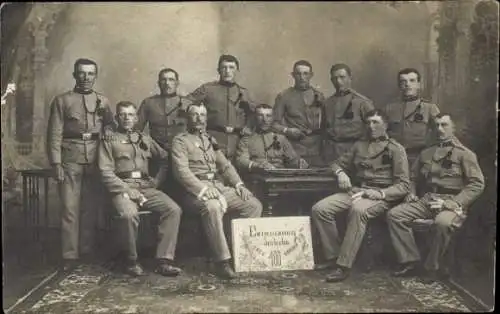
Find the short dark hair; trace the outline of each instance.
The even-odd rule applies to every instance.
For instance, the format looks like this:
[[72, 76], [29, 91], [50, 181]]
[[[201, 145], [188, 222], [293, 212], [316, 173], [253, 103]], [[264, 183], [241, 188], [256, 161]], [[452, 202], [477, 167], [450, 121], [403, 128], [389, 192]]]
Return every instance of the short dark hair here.
[[96, 74], [98, 70], [98, 68], [97, 63], [94, 61], [90, 59], [84, 58], [80, 58], [76, 60], [74, 64], [74, 73], [76, 73], [79, 65], [94, 65], [96, 69]]
[[158, 74], [158, 80], [160, 79], [161, 75], [165, 73], [170, 72], [174, 73], [176, 80], [179, 80], [179, 75], [177, 71], [171, 68], [164, 68], [160, 70]]
[[119, 113], [121, 108], [125, 108], [132, 107], [137, 108], [135, 104], [133, 102], [129, 101], [121, 101], [116, 104], [116, 114], [118, 114]]
[[352, 73], [350, 67], [346, 64], [342, 63], [338, 63], [331, 66], [330, 73], [332, 73], [339, 70], [343, 69], [347, 72], [349, 76], [352, 76]]
[[442, 118], [446, 116], [450, 117], [450, 119], [454, 125], [454, 121], [453, 118], [451, 114], [446, 112], [439, 112], [434, 118], [430, 119], [430, 123], [429, 124], [430, 128], [436, 129], [436, 120]]
[[256, 106], [256, 110], [261, 109], [273, 109], [273, 107], [267, 104], [260, 104]]
[[219, 69], [223, 61], [224, 62], [234, 62], [236, 65], [238, 70], [239, 68], [239, 62], [237, 58], [235, 56], [227, 54], [224, 54], [220, 56], [218, 62], [218, 66], [217, 68]]
[[404, 68], [399, 71], [397, 77], [398, 82], [399, 82], [400, 76], [404, 74], [416, 73], [417, 74], [417, 78], [420, 83], [421, 79], [421, 75], [419, 71], [417, 69], [413, 68]]
[[368, 118], [375, 116], [380, 116], [385, 123], [388, 123], [389, 119], [385, 111], [380, 109], [375, 109], [368, 111], [365, 115], [365, 122], [366, 122]]
[[313, 70], [312, 66], [310, 62], [306, 60], [299, 60], [295, 62], [293, 66], [293, 71], [295, 71], [296, 67], [302, 65], [302, 66], [306, 66], [309, 67], [311, 72], [313, 71]]

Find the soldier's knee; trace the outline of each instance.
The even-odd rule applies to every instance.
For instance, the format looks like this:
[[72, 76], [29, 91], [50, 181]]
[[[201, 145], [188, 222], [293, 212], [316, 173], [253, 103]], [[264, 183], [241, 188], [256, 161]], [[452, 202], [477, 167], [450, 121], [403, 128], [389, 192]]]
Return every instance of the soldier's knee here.
[[139, 221], [139, 216], [136, 208], [130, 207], [126, 208], [118, 209], [119, 215], [118, 214], [119, 219], [123, 220], [124, 221], [129, 221], [134, 222]]
[[250, 201], [250, 205], [251, 211], [252, 212], [251, 217], [259, 217], [262, 215], [263, 207], [261, 202], [257, 199], [253, 197], [248, 201]]
[[387, 211], [386, 218], [388, 222], [404, 221], [405, 219], [404, 211], [404, 207], [403, 205], [399, 205]]
[[218, 200], [209, 200], [204, 202], [204, 206], [202, 207], [201, 212], [202, 215], [215, 216], [221, 216], [223, 215], [221, 207], [221, 205]]
[[446, 231], [451, 230], [452, 225], [453, 217], [455, 214], [450, 212], [450, 214], [445, 214], [441, 213], [435, 218], [434, 225], [435, 228], [440, 231]]

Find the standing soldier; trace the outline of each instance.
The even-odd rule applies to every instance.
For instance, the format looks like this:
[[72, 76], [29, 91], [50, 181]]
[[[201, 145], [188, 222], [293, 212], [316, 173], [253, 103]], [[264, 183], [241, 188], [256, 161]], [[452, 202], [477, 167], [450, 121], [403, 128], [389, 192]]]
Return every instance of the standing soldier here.
[[296, 152], [312, 166], [317, 167], [321, 167], [325, 165], [320, 155], [321, 145], [321, 136], [320, 132], [323, 110], [323, 106], [324, 96], [321, 92], [310, 86], [310, 81], [313, 76], [313, 72], [311, 63], [305, 60], [300, 60], [295, 63], [291, 74], [294, 79], [294, 86], [287, 89], [278, 94], [275, 101], [274, 110], [274, 129], [283, 134], [290, 140]]
[[207, 236], [209, 245], [213, 253], [216, 263], [216, 273], [223, 278], [232, 278], [236, 276], [229, 262], [231, 257], [230, 251], [226, 240], [223, 228], [223, 217], [225, 213], [234, 214], [242, 218], [253, 218], [261, 216], [262, 208], [261, 204], [244, 185], [236, 171], [232, 165], [220, 150], [214, 138], [206, 133], [207, 109], [202, 105], [190, 105], [187, 111], [187, 132], [179, 134], [174, 138], [172, 146], [172, 159], [174, 175], [184, 189], [183, 198], [185, 206], [182, 208], [201, 214], [202, 224]]
[[229, 160], [233, 159], [240, 136], [245, 134], [249, 134], [252, 127], [252, 122], [254, 109], [254, 105], [250, 97], [248, 90], [240, 85], [235, 81], [237, 72], [239, 72], [239, 62], [237, 58], [231, 55], [221, 55], [218, 62], [219, 81], [206, 83], [201, 86], [186, 97], [191, 101], [197, 104], [203, 103], [208, 111], [207, 124], [207, 129], [211, 135], [213, 135], [219, 144], [221, 149], [226, 155]]
[[[387, 136], [387, 118], [381, 110], [374, 110], [366, 113], [366, 121], [370, 139], [357, 141], [351, 148], [332, 164], [333, 170], [336, 174], [341, 192], [328, 197], [315, 204], [312, 209], [312, 221], [318, 231], [327, 263], [317, 265], [317, 269], [335, 268], [334, 272], [327, 276], [326, 280], [333, 282], [344, 280], [348, 275], [362, 242], [368, 221], [373, 218], [384, 213], [389, 208], [391, 203], [399, 201], [405, 197], [409, 189], [409, 176], [408, 163], [404, 148], [394, 140]], [[340, 241], [335, 220], [338, 213], [348, 210], [348, 216], [346, 232], [343, 241]]]
[[88, 59], [78, 59], [74, 64], [74, 70], [73, 74], [76, 84], [73, 90], [55, 97], [51, 105], [48, 126], [47, 143], [48, 159], [54, 171], [54, 175], [57, 181], [62, 204], [62, 247], [63, 269], [67, 270], [75, 265], [78, 258], [91, 254], [98, 212], [102, 202], [99, 173], [97, 169], [97, 152], [98, 141], [105, 125], [113, 123], [113, 115], [107, 98], [92, 89], [97, 77], [98, 69], [96, 62]]
[[325, 115], [324, 119], [325, 123], [326, 135], [323, 152], [323, 157], [327, 163], [337, 159], [353, 145], [358, 140], [364, 135], [364, 120], [366, 113], [374, 109], [372, 101], [357, 92], [351, 88], [351, 70], [348, 65], [340, 63], [332, 66], [330, 71], [331, 81], [335, 88], [335, 93], [325, 101]]
[[390, 210], [387, 216], [390, 235], [399, 261], [402, 265], [401, 269], [395, 272], [394, 276], [411, 276], [416, 274], [417, 264], [420, 259], [420, 255], [414, 239], [411, 223], [418, 219], [434, 219], [434, 235], [424, 267], [427, 272], [424, 277], [424, 282], [431, 282], [436, 279], [440, 261], [447, 249], [452, 233], [461, 226], [467, 214], [471, 204], [480, 196], [484, 189], [484, 177], [479, 165], [475, 154], [464, 146], [454, 135], [454, 125], [449, 114], [440, 113], [436, 117], [434, 131], [438, 138], [438, 142], [422, 151], [412, 168], [412, 180], [411, 191], [406, 198], [406, 202]]
[[432, 120], [439, 112], [438, 106], [421, 98], [420, 94], [421, 86], [421, 75], [416, 69], [410, 68], [406, 68], [399, 71], [398, 76], [398, 81], [401, 94], [401, 101], [387, 105], [385, 110], [389, 118], [389, 127], [388, 132], [389, 136], [393, 138], [404, 146], [406, 150], [410, 165], [412, 165], [420, 153], [428, 144], [429, 134], [429, 124]]
[[[149, 97], [143, 100], [138, 111], [138, 116], [139, 120], [136, 127], [138, 131], [143, 131], [147, 123], [149, 124], [149, 132], [152, 138], [165, 150], [170, 151], [171, 142], [174, 136], [185, 130], [185, 117], [182, 116], [189, 103], [187, 99], [177, 94], [177, 90], [179, 83], [179, 74], [173, 69], [169, 68], [161, 69], [158, 75], [158, 86], [160, 90], [160, 94]], [[155, 175], [161, 166], [154, 162], [150, 162], [150, 175]]]
[[[144, 272], [137, 260], [137, 253], [136, 244], [139, 222], [139, 210], [151, 210], [160, 213], [158, 232], [159, 240], [156, 255], [158, 263], [157, 273], [167, 276], [174, 276], [182, 272], [179, 268], [172, 266], [176, 245], [181, 213], [180, 207], [167, 195], [156, 189], [166, 174], [168, 154], [163, 148], [150, 137], [133, 129], [138, 119], [135, 104], [125, 101], [117, 104], [116, 109], [116, 118], [118, 125], [115, 132], [102, 141], [99, 148], [99, 156], [98, 163], [104, 184], [111, 194], [113, 207], [117, 210], [120, 222], [120, 230], [119, 239], [123, 239], [126, 243], [127, 258], [125, 271], [134, 276], [141, 276]], [[162, 166], [154, 179], [148, 175], [148, 158], [156, 158], [160, 160]]]

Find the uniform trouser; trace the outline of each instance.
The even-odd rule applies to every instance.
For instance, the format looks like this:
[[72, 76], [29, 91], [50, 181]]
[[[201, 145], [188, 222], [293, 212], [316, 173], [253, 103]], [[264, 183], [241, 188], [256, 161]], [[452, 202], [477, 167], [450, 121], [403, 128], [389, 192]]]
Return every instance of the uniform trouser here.
[[[385, 212], [388, 208], [388, 203], [381, 200], [371, 200], [363, 198], [358, 200], [353, 203], [349, 194], [345, 193], [338, 193], [325, 198], [317, 203], [313, 206], [311, 215], [313, 224], [318, 232], [324, 252], [325, 259], [333, 259], [337, 258], [337, 264], [344, 267], [351, 268], [357, 253], [362, 243], [363, 239], [369, 219], [373, 218]], [[348, 215], [346, 232], [343, 241], [340, 240], [336, 223], [336, 214], [349, 209]]]
[[350, 149], [355, 142], [354, 141], [350, 142], [337, 142], [329, 140], [325, 140], [323, 146], [323, 157], [325, 161], [328, 165], [339, 158], [340, 156]]
[[159, 239], [156, 254], [156, 258], [173, 260], [174, 258], [181, 215], [181, 208], [167, 195], [160, 191], [153, 188], [138, 189], [145, 197], [147, 200], [140, 209], [138, 204], [121, 194], [113, 195], [112, 202], [114, 207], [118, 213], [118, 236], [127, 252], [127, 259], [133, 261], [137, 260], [137, 249], [136, 245], [140, 220], [138, 211], [147, 210], [154, 211], [159, 213], [158, 237]]
[[62, 242], [62, 257], [65, 259], [77, 259], [80, 255], [91, 253], [94, 244], [96, 227], [98, 214], [103, 202], [103, 187], [95, 164], [63, 163], [61, 165], [64, 171], [64, 181], [58, 184], [59, 193], [61, 198], [62, 206], [61, 218]]
[[428, 270], [437, 270], [439, 267], [439, 262], [444, 255], [451, 239], [452, 232], [460, 227], [463, 221], [457, 214], [452, 211], [444, 211], [436, 212], [427, 205], [432, 195], [433, 196], [444, 199], [449, 198], [449, 195], [441, 195], [428, 193], [416, 202], [402, 204], [393, 208], [388, 212], [387, 217], [388, 225], [392, 242], [396, 252], [399, 263], [415, 262], [420, 260], [420, 255], [415, 242], [413, 231], [410, 224], [414, 219], [434, 219], [432, 239], [430, 246], [430, 250], [423, 267]]
[[[214, 200], [202, 201], [197, 199], [196, 196], [190, 194], [185, 196], [185, 211], [190, 210], [196, 213], [200, 213], [203, 227], [207, 236], [209, 245], [215, 261], [223, 261], [231, 258], [231, 254], [225, 237], [223, 223], [224, 212], [222, 210], [219, 200]], [[244, 201], [236, 193], [236, 189], [225, 186], [218, 182], [214, 185], [221, 193], [224, 197], [227, 203], [227, 214], [240, 218], [253, 218], [260, 217], [262, 213], [262, 205], [259, 200], [252, 196], [248, 200]], [[213, 186], [214, 183], [206, 183]]]

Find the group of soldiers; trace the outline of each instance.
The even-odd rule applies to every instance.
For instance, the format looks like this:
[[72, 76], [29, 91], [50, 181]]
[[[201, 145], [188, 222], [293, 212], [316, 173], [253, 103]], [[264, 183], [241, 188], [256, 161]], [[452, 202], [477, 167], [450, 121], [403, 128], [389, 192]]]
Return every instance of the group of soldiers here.
[[[92, 89], [98, 74], [98, 65], [88, 58], [75, 61], [73, 75], [76, 83], [73, 90], [55, 97], [52, 103], [47, 138], [48, 154], [60, 191], [62, 203], [62, 257], [66, 270], [91, 254], [97, 209], [105, 203], [104, 197], [110, 197], [119, 225], [119, 235], [125, 251], [124, 270], [133, 276], [145, 273], [137, 260], [136, 242], [141, 210], [159, 212], [158, 241], [156, 254], [157, 272], [166, 276], [177, 276], [182, 270], [174, 265], [174, 256], [182, 210], [199, 214], [215, 262], [217, 275], [224, 278], [236, 277], [231, 265], [231, 254], [224, 231], [223, 216], [254, 218], [262, 215], [262, 205], [242, 179], [244, 175], [276, 168], [294, 168], [329, 167], [338, 182], [338, 192], [314, 204], [311, 211], [312, 225], [317, 231], [325, 260], [316, 269], [332, 269], [326, 281], [335, 282], [347, 278], [363, 238], [369, 219], [385, 214], [400, 267], [394, 276], [423, 275], [425, 280], [434, 280], [439, 276], [440, 263], [454, 231], [461, 226], [472, 203], [484, 190], [484, 179], [475, 155], [455, 137], [452, 117], [420, 96], [421, 76], [415, 68], [402, 69], [397, 75], [402, 98], [380, 110], [367, 98], [351, 88], [351, 69], [345, 64], [334, 64], [329, 72], [336, 92], [328, 98], [310, 85], [313, 74], [312, 64], [305, 60], [296, 61], [292, 70], [294, 85], [278, 94], [274, 106], [254, 103], [247, 89], [235, 82], [240, 62], [233, 55], [222, 55], [218, 62], [219, 81], [205, 83], [187, 96], [178, 96], [179, 74], [172, 68], [162, 69], [158, 75], [159, 94], [145, 99], [138, 108], [130, 101], [121, 101], [116, 105], [114, 117], [107, 98]], [[433, 238], [423, 273], [419, 271], [420, 257], [411, 226], [415, 219], [434, 219]], [[343, 240], [339, 236], [336, 223], [337, 213], [347, 211], [347, 228]], [[143, 131], [149, 124], [149, 135]]]

